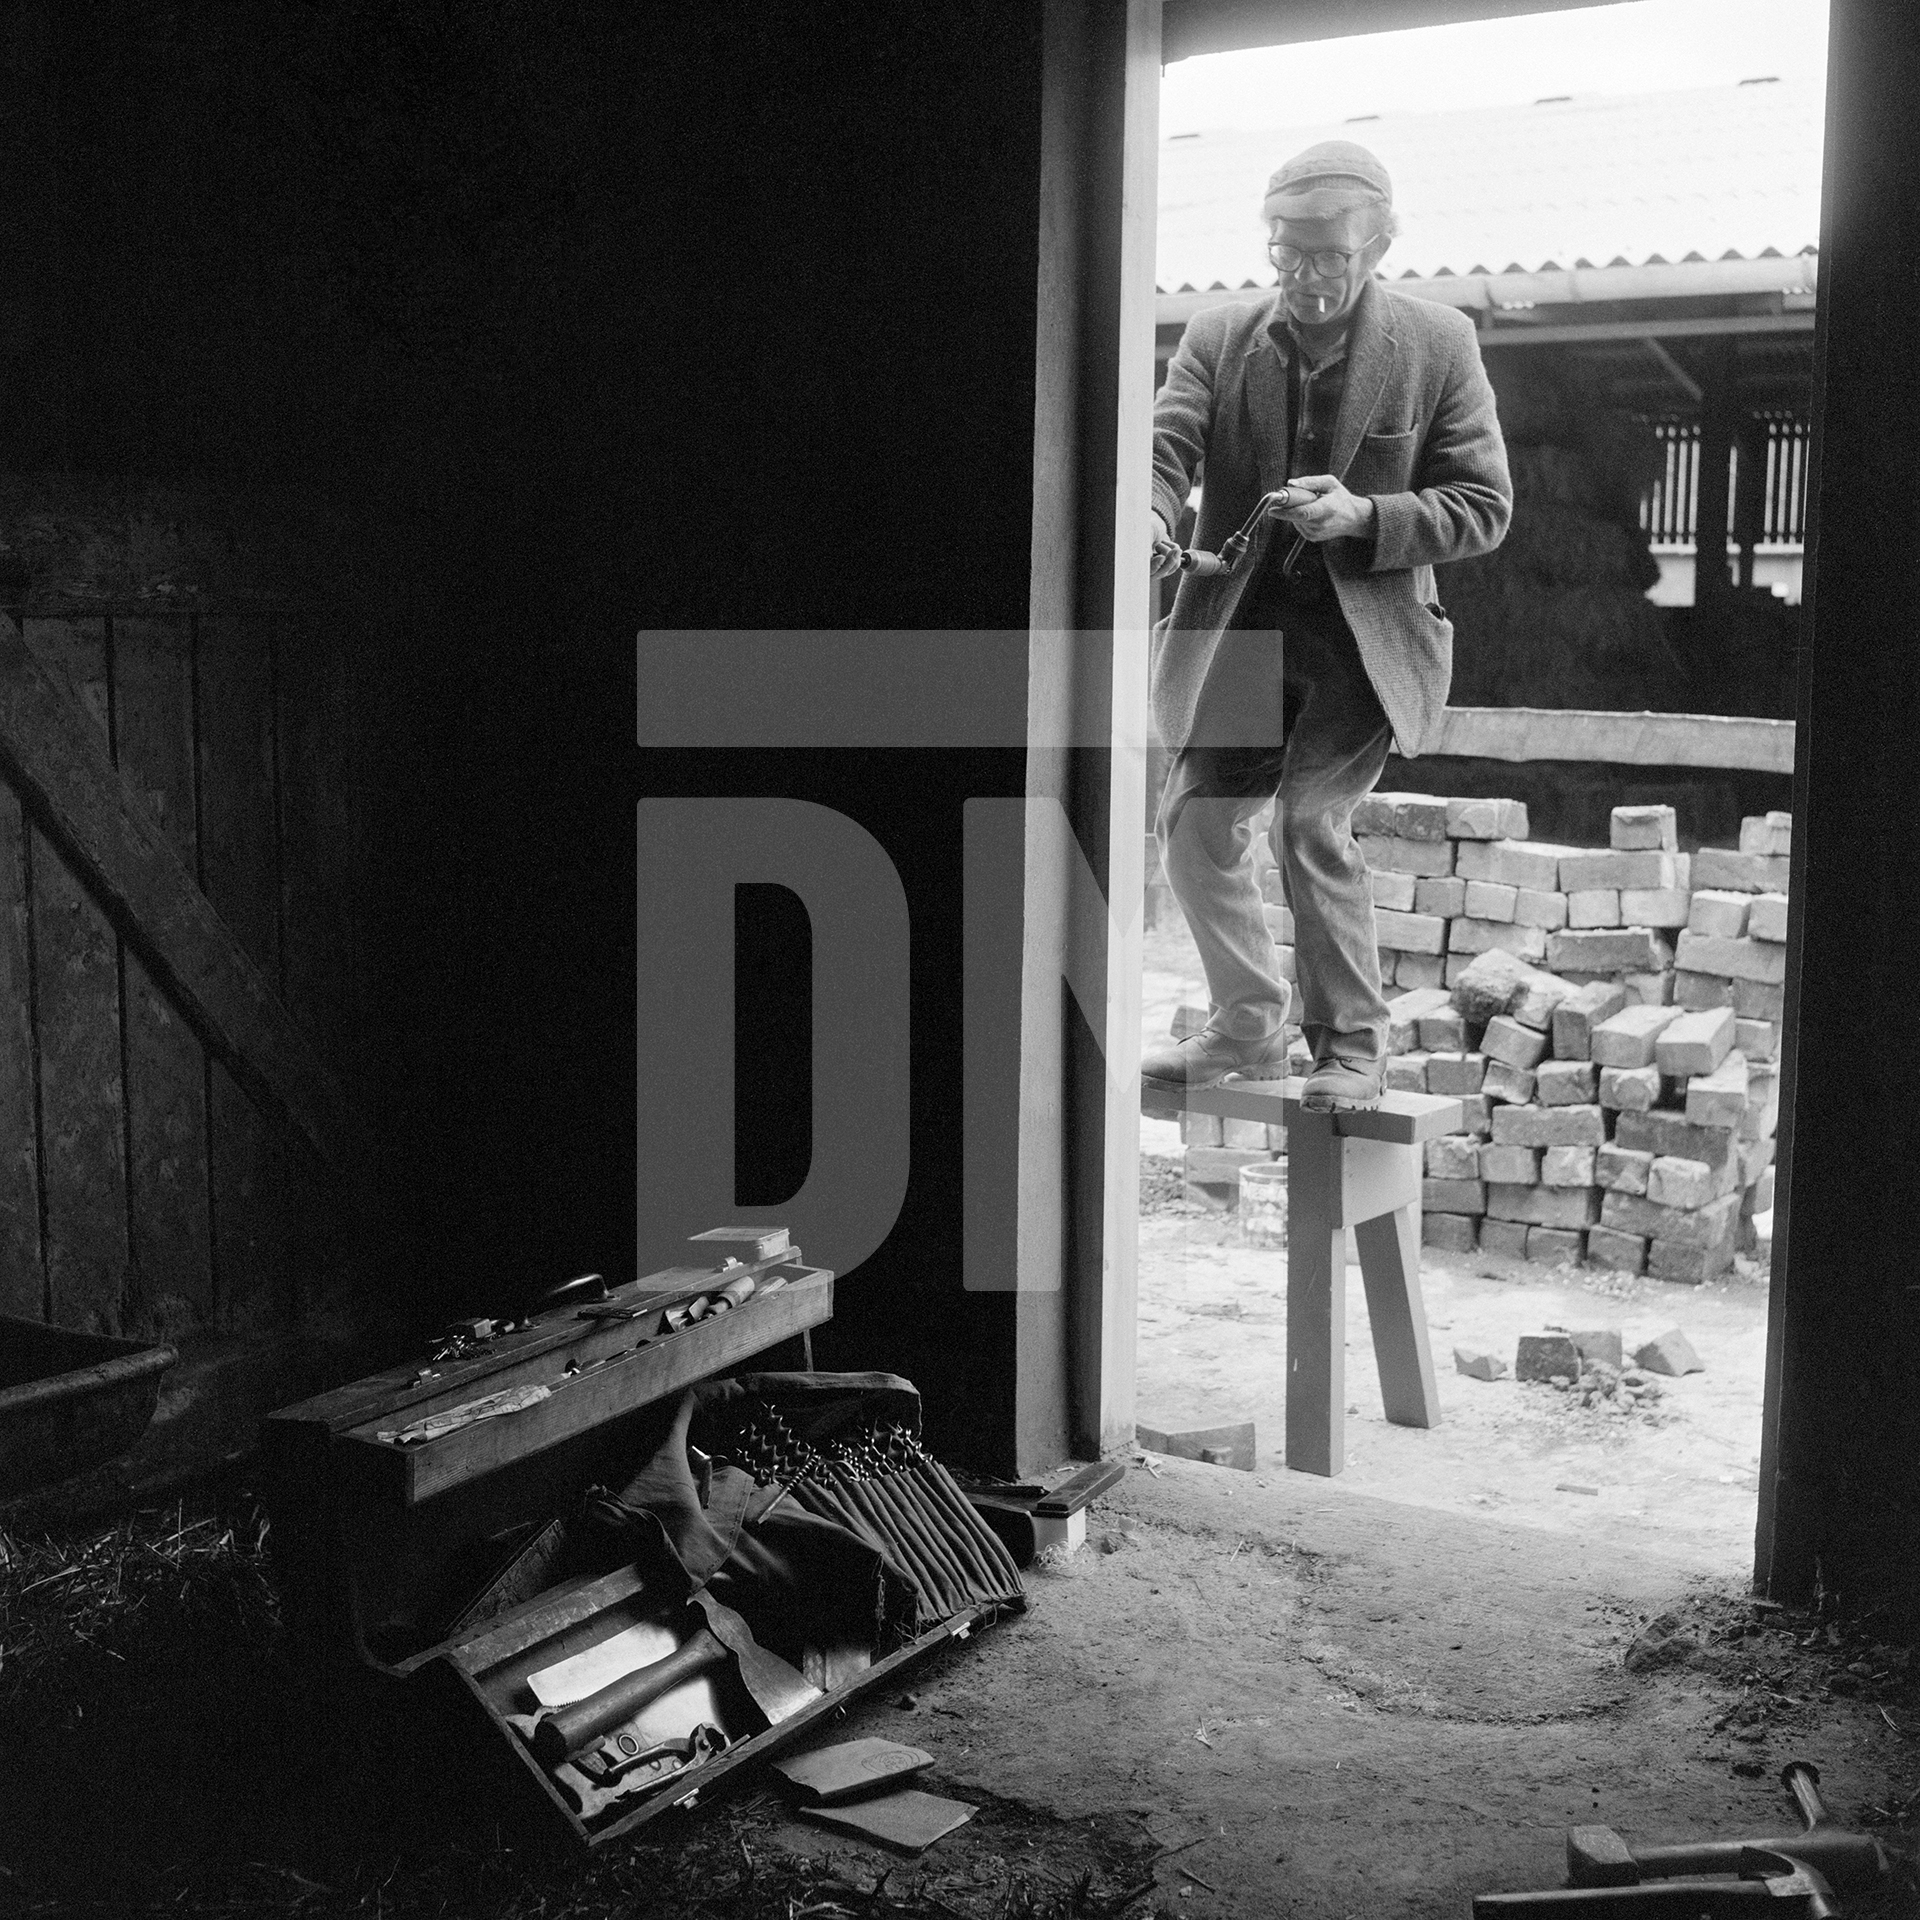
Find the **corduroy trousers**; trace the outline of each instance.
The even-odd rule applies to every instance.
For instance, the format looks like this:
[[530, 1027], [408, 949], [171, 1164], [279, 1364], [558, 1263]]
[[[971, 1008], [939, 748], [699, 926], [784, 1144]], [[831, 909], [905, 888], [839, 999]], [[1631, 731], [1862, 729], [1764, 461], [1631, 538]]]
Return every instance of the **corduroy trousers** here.
[[1171, 759], [1155, 827], [1166, 877], [1192, 932], [1208, 982], [1212, 1026], [1239, 1040], [1259, 1041], [1287, 1023], [1290, 1001], [1253, 872], [1252, 822], [1275, 801], [1270, 840], [1292, 916], [1300, 1025], [1317, 1061], [1333, 1054], [1374, 1061], [1386, 1052], [1388, 1016], [1381, 988], [1369, 872], [1351, 829], [1352, 808], [1376, 784], [1393, 741], [1390, 728], [1337, 606], [1294, 614], [1286, 628], [1231, 630], [1222, 636], [1200, 698], [1192, 740]]

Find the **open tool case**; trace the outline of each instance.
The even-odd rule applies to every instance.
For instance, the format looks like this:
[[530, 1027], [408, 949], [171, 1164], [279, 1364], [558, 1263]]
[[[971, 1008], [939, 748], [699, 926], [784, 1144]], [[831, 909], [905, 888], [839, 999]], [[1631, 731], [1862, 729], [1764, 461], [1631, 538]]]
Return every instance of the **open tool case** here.
[[[449, 1710], [476, 1773], [505, 1777], [502, 1816], [592, 1846], [618, 1837], [779, 1748], [914, 1660], [1025, 1602], [1014, 1561], [919, 1441], [918, 1394], [902, 1379], [811, 1372], [810, 1330], [831, 1317], [832, 1274], [806, 1265], [777, 1229], [757, 1239], [728, 1229], [725, 1265], [675, 1268], [589, 1298], [569, 1297], [505, 1330], [478, 1323], [430, 1362], [418, 1359], [273, 1414], [263, 1436], [267, 1479], [290, 1622], [366, 1667], [407, 1681], [425, 1706]], [[742, 1372], [770, 1360], [795, 1371]]]

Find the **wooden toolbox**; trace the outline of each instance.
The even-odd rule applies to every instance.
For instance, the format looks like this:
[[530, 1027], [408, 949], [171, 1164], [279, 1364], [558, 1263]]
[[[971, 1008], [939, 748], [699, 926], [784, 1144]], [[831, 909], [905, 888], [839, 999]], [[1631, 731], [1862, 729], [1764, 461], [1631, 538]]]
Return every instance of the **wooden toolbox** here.
[[[531, 1751], [534, 1717], [603, 1684], [615, 1649], [648, 1666], [716, 1632], [733, 1648], [745, 1624], [724, 1608], [652, 1587], [637, 1565], [570, 1565], [569, 1518], [590, 1486], [621, 1486], [686, 1390], [755, 1361], [811, 1371], [810, 1331], [831, 1317], [833, 1278], [774, 1235], [724, 1265], [678, 1268], [553, 1305], [503, 1329], [478, 1321], [438, 1350], [270, 1415], [263, 1436], [263, 1463], [290, 1626], [369, 1669], [407, 1681], [424, 1707], [451, 1708], [476, 1769], [508, 1783], [503, 1817], [594, 1847], [624, 1834], [791, 1740], [903, 1666], [996, 1616], [997, 1604], [971, 1605], [881, 1646], [833, 1649], [770, 1714], [746, 1680], [751, 1644], [735, 1659], [717, 1659], [647, 1706], [618, 1736], [647, 1750], [708, 1743], [684, 1770], [669, 1756], [618, 1779], [619, 1791], [600, 1791], [591, 1759], [559, 1767]], [[739, 1304], [691, 1318], [726, 1287]]]

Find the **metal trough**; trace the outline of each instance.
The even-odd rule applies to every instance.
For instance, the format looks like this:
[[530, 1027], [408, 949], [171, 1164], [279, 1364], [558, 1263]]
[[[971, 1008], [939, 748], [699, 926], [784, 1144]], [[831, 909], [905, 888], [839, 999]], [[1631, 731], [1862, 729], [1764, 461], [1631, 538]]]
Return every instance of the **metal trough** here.
[[0, 1502], [6, 1502], [69, 1479], [126, 1452], [144, 1432], [156, 1407], [161, 1377], [178, 1359], [175, 1348], [60, 1328], [0, 1315]]

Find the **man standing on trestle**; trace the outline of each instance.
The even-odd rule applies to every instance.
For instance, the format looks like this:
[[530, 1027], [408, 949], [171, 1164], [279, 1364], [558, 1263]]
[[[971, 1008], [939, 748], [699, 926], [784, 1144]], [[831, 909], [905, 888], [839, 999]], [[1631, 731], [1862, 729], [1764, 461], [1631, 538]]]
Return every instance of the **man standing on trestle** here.
[[1217, 552], [1266, 494], [1285, 485], [1312, 499], [1264, 520], [1237, 568], [1211, 578], [1189, 572], [1154, 640], [1150, 681], [1156, 725], [1172, 758], [1156, 824], [1163, 866], [1200, 951], [1212, 1007], [1206, 1029], [1143, 1056], [1144, 1084], [1163, 1092], [1208, 1086], [1230, 1074], [1283, 1077], [1289, 1000], [1254, 878], [1250, 823], [1277, 796], [1271, 840], [1293, 919], [1301, 1024], [1314, 1060], [1303, 1103], [1316, 1109], [1373, 1107], [1380, 1100], [1387, 1035], [1368, 870], [1349, 825], [1354, 804], [1376, 784], [1391, 746], [1413, 757], [1439, 725], [1450, 677], [1452, 629], [1436, 599], [1433, 565], [1489, 552], [1505, 536], [1512, 505], [1506, 455], [1470, 317], [1449, 307], [1394, 293], [1373, 275], [1396, 230], [1389, 173], [1366, 148], [1336, 140], [1308, 148], [1273, 174], [1263, 207], [1279, 286], [1267, 298], [1207, 308], [1190, 321], [1155, 406], [1152, 538], [1155, 578], [1179, 565], [1171, 534], [1196, 479], [1202, 487], [1195, 546]]

